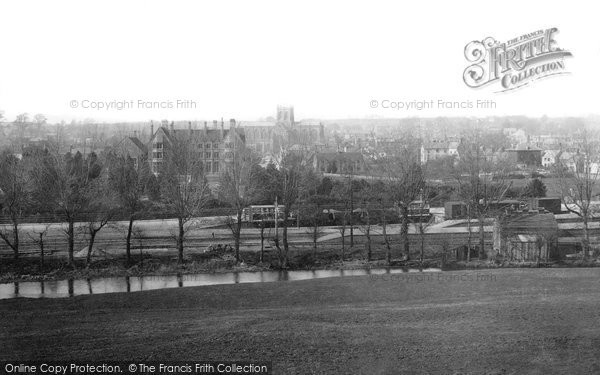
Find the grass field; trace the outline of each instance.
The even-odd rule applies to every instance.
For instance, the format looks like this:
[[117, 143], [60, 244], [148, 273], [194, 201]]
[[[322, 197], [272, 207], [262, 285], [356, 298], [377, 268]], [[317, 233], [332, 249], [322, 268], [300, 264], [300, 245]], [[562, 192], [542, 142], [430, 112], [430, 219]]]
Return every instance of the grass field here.
[[30, 359], [127, 360], [268, 360], [273, 362], [275, 373], [402, 374], [423, 373], [524, 374], [600, 373], [600, 269], [499, 269], [369, 277], [351, 277], [275, 283], [226, 285], [162, 290], [125, 294], [108, 294], [49, 300], [0, 300], [1, 332], [0, 360], [20, 361]]

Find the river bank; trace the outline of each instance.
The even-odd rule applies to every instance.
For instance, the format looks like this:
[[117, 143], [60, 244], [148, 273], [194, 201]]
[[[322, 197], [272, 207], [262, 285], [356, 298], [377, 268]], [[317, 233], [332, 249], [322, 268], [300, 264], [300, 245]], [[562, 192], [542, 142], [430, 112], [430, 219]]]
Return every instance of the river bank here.
[[[179, 275], [234, 272], [255, 272], [280, 270], [275, 251], [265, 252], [262, 263], [259, 252], [244, 252], [244, 261], [236, 263], [232, 254], [226, 253], [217, 255], [197, 254], [188, 254], [184, 259], [184, 263], [179, 264], [175, 255], [154, 255], [134, 256], [130, 265], [122, 258], [95, 259], [88, 265], [81, 259], [76, 259], [74, 266], [62, 259], [47, 259], [42, 267], [38, 259], [25, 257], [18, 260], [4, 259], [0, 262], [0, 283], [27, 281], [49, 281], [75, 279], [91, 279], [105, 277], [122, 277], [129, 276], [138, 277], [156, 275]], [[444, 261], [439, 258], [419, 260], [413, 256], [412, 260], [393, 259], [389, 264], [385, 259], [385, 252], [378, 250], [373, 252], [372, 261], [367, 261], [363, 253], [358, 251], [348, 253], [342, 261], [338, 252], [330, 250], [321, 250], [315, 255], [312, 250], [293, 250], [290, 254], [287, 270], [341, 270], [399, 268], [409, 269], [434, 268], [445, 270], [493, 269], [500, 268], [559, 268], [582, 267], [600, 267], [600, 259], [555, 261], [546, 263], [526, 262], [506, 262], [500, 263], [489, 260], [453, 261]]]

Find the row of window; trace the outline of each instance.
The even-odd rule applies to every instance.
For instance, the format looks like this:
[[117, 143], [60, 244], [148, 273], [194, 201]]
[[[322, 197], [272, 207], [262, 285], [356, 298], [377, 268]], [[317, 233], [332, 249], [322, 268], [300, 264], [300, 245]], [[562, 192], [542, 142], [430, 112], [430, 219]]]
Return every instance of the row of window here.
[[[219, 173], [219, 162], [217, 161], [207, 161], [203, 163], [205, 173]], [[162, 166], [163, 161], [157, 160], [159, 161], [153, 161], [152, 164], [152, 172], [155, 173], [159, 173], [160, 170]]]
[[[207, 159], [219, 159], [219, 152], [205, 152], [204, 154], [204, 158]], [[161, 151], [153, 151], [152, 156], [153, 159], [163, 159], [164, 155], [165, 154]], [[230, 153], [226, 153], [226, 157], [230, 157]]]
[[[204, 143], [199, 143], [197, 147], [200, 149], [204, 148], [207, 149], [218, 149], [220, 144], [216, 143], [210, 143], [202, 144]], [[161, 142], [157, 142], [153, 144], [153, 149], [158, 150], [162, 150], [163, 148], [163, 143]], [[226, 144], [225, 142], [225, 148], [232, 148], [232, 144], [231, 142], [227, 142]]]

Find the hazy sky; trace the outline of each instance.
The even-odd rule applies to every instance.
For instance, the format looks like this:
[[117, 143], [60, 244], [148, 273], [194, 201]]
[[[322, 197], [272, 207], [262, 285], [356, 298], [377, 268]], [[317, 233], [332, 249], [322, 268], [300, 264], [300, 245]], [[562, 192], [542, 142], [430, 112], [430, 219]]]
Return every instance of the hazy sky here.
[[[523, 114], [535, 116], [546, 114], [551, 116], [599, 114], [596, 98], [600, 80], [600, 39], [596, 37], [597, 11], [592, 2], [446, 1], [393, 2], [389, 1], [334, 2], [314, 1], [144, 1], [5, 1], [0, 4], [0, 33], [2, 37], [0, 65], [0, 109], [10, 121], [20, 112], [45, 113], [52, 121], [91, 118], [98, 120], [201, 119], [233, 118], [247, 120], [274, 115], [277, 104], [294, 104], [297, 118], [383, 117]], [[559, 47], [572, 51], [573, 57], [565, 60], [566, 68], [572, 74], [543, 79], [517, 91], [499, 94], [488, 88], [474, 90], [464, 84], [462, 74], [468, 64], [464, 57], [464, 46], [469, 42], [490, 36], [505, 41], [536, 30], [552, 27], [560, 29], [556, 37]], [[370, 101], [440, 100], [451, 101], [487, 99], [496, 101], [496, 109], [402, 111], [370, 107]], [[195, 101], [196, 109], [138, 109], [138, 101], [171, 101], [175, 106], [178, 99]], [[133, 108], [104, 110], [82, 109], [82, 102], [133, 101]], [[71, 101], [76, 101], [78, 108], [71, 108]]]

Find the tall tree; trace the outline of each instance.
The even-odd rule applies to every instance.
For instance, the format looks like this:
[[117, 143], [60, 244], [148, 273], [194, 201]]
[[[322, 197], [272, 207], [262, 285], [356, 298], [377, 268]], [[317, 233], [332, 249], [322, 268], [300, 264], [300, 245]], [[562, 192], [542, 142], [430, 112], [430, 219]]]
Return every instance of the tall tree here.
[[13, 154], [8, 151], [4, 151], [0, 156], [0, 208], [2, 215], [8, 218], [10, 222], [10, 228], [7, 228], [3, 225], [0, 226], [0, 237], [12, 250], [14, 255], [14, 259], [18, 259], [20, 242], [19, 235], [19, 227], [21, 220], [25, 213], [27, 207], [30, 203], [30, 197], [29, 180], [25, 162], [21, 160]]
[[583, 258], [586, 259], [590, 250], [590, 236], [589, 223], [594, 217], [598, 210], [592, 203], [594, 197], [598, 194], [599, 190], [598, 183], [600, 175], [600, 142], [598, 142], [598, 134], [596, 134], [589, 129], [584, 129], [580, 142], [580, 152], [572, 155], [571, 160], [561, 160], [558, 164], [556, 169], [561, 192], [562, 202], [568, 211], [578, 216], [581, 220], [584, 234], [582, 242], [583, 252]]
[[271, 182], [276, 188], [277, 195], [279, 199], [279, 204], [283, 205], [282, 238], [283, 249], [276, 238], [275, 244], [278, 251], [279, 266], [284, 269], [288, 267], [289, 257], [289, 249], [288, 232], [289, 218], [296, 208], [300, 196], [302, 176], [307, 164], [304, 152], [283, 150], [278, 166], [278, 172], [275, 180]]
[[505, 159], [503, 155], [492, 151], [481, 146], [483, 135], [481, 129], [475, 128], [463, 138], [459, 148], [460, 159], [454, 171], [454, 176], [458, 184], [457, 194], [464, 200], [467, 207], [468, 225], [467, 261], [471, 260], [472, 221], [477, 219], [479, 239], [479, 250], [477, 257], [485, 255], [485, 219], [496, 216], [500, 213], [495, 211], [498, 202], [502, 200], [511, 186], [508, 180], [508, 173], [511, 163]]
[[310, 225], [310, 233], [313, 245], [313, 257], [315, 257], [318, 249], [318, 239], [321, 232], [320, 228], [323, 221], [323, 211], [327, 204], [331, 202], [330, 195], [332, 188], [331, 180], [327, 177], [321, 179], [313, 170], [307, 169], [302, 177], [301, 202], [299, 210], [299, 218]]
[[107, 227], [117, 212], [117, 207], [113, 193], [109, 187], [109, 183], [107, 178], [102, 177], [94, 179], [86, 190], [89, 196], [87, 200], [86, 211], [86, 215], [87, 219], [84, 227], [88, 241], [86, 260], [86, 266], [90, 265], [96, 237], [101, 230]]
[[161, 195], [173, 212], [178, 224], [175, 238], [179, 264], [184, 262], [184, 241], [186, 233], [194, 223], [194, 219], [198, 216], [205, 207], [210, 197], [210, 191], [204, 171], [204, 167], [198, 151], [195, 146], [197, 143], [184, 130], [173, 134], [169, 144], [165, 145], [164, 162], [160, 172], [160, 179]]
[[70, 153], [63, 156], [55, 152], [37, 152], [32, 157], [36, 158], [35, 165], [31, 172], [34, 183], [37, 188], [35, 195], [36, 199], [46, 201], [36, 203], [41, 207], [49, 202], [58, 209], [61, 219], [66, 221], [67, 227], [65, 231], [68, 241], [68, 255], [70, 264], [74, 266], [74, 250], [76, 233], [75, 228], [75, 223], [86, 218], [85, 214], [90, 202], [92, 182], [101, 176], [102, 168], [96, 155], [92, 153], [85, 157], [78, 152], [74, 155]]
[[377, 222], [376, 199], [376, 191], [374, 188], [374, 180], [370, 180], [361, 184], [361, 188], [357, 193], [357, 200], [359, 208], [359, 221], [358, 219], [359, 227], [367, 240], [365, 244], [367, 253], [367, 261], [372, 261], [372, 233], [373, 225]]
[[128, 219], [128, 224], [126, 238], [126, 253], [127, 263], [131, 265], [131, 247], [134, 222], [143, 209], [142, 198], [150, 177], [148, 163], [143, 162], [135, 163], [131, 156], [111, 154], [107, 158], [109, 165], [108, 179], [111, 190], [115, 193], [121, 207], [125, 209]]
[[259, 163], [259, 158], [250, 150], [244, 147], [244, 144], [238, 139], [235, 133], [231, 143], [231, 148], [226, 155], [226, 162], [225, 171], [221, 176], [219, 187], [219, 196], [222, 201], [227, 203], [234, 209], [234, 215], [226, 217], [225, 223], [231, 231], [234, 237], [234, 248], [236, 261], [240, 262], [240, 247], [243, 218], [243, 211], [254, 199], [256, 186], [250, 183], [255, 179], [254, 174], [258, 172], [255, 166]]
[[403, 252], [406, 260], [410, 260], [410, 245], [408, 235], [408, 230], [410, 221], [409, 216], [409, 207], [410, 203], [419, 198], [425, 185], [425, 177], [419, 159], [419, 154], [413, 146], [412, 140], [406, 147], [398, 149], [377, 161], [380, 172], [384, 177], [384, 181], [389, 187], [388, 192], [393, 203], [398, 207], [401, 224], [401, 235]]

